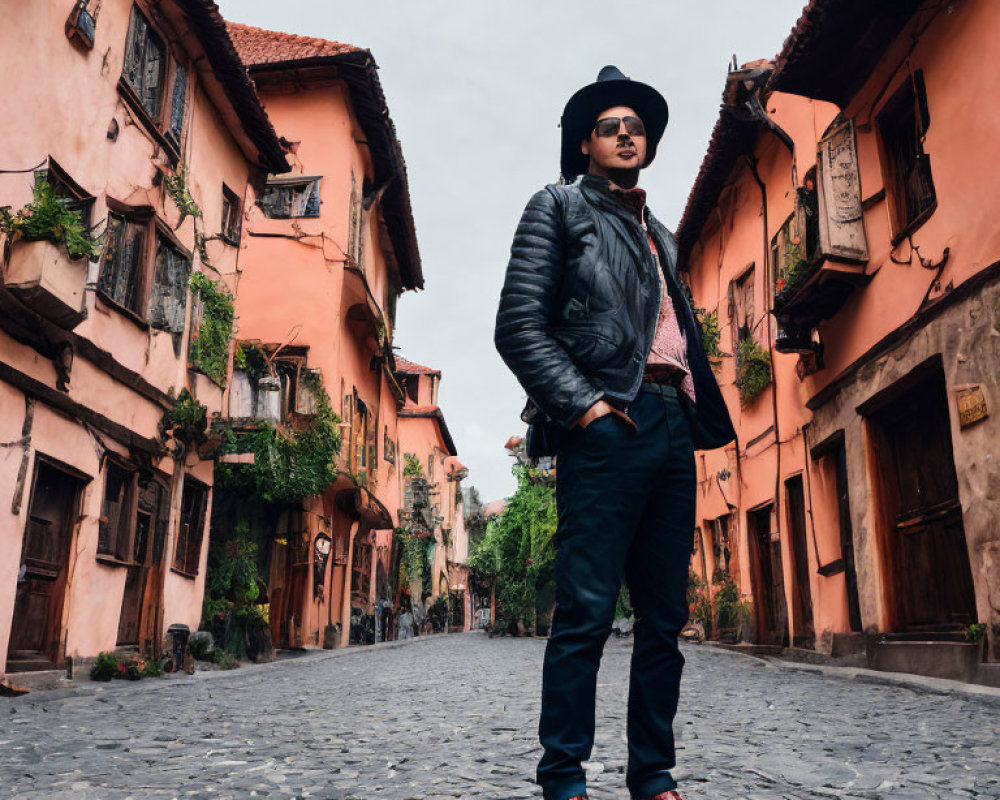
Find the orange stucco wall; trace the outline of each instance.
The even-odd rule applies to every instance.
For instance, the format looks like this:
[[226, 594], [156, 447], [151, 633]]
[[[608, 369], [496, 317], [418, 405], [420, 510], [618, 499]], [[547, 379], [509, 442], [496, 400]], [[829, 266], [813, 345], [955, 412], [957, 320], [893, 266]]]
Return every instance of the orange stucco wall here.
[[[790, 631], [794, 629], [793, 574], [783, 482], [801, 472], [806, 491], [808, 569], [818, 648], [830, 648], [830, 634], [849, 631], [845, 575], [820, 576], [815, 569], [841, 557], [840, 520], [832, 458], [807, 458], [807, 449], [842, 431], [847, 457], [850, 511], [862, 628], [875, 631], [894, 630], [886, 552], [879, 537], [878, 464], [869, 432], [857, 407], [931, 357], [941, 358], [947, 384], [952, 445], [979, 620], [1000, 629], [991, 601], [1000, 586], [1000, 542], [995, 531], [997, 431], [993, 415], [969, 429], [960, 427], [954, 390], [962, 385], [979, 384], [990, 406], [998, 395], [995, 299], [999, 291], [993, 279], [949, 307], [949, 294], [1000, 260], [1000, 230], [993, 211], [1000, 203], [1000, 189], [990, 156], [1000, 135], [1000, 113], [984, 99], [996, 93], [980, 58], [1000, 47], [1000, 7], [988, 0], [970, 0], [935, 16], [914, 45], [912, 33], [932, 16], [919, 14], [884, 53], [876, 68], [844, 109], [803, 97], [774, 93], [765, 100], [769, 115], [793, 140], [793, 153], [768, 132], [762, 135], [754, 154], [767, 195], [766, 215], [762, 213], [761, 193], [746, 163], [736, 165], [690, 259], [690, 280], [697, 305], [718, 310], [724, 356], [718, 374], [739, 434], [739, 460], [733, 447], [699, 455], [699, 518], [706, 569], [713, 565], [709, 527], [703, 523], [732, 509], [737, 533], [733, 547], [739, 582], [746, 595], [751, 588], [746, 537], [747, 511], [767, 502], [779, 505], [771, 525], [781, 542]], [[755, 319], [765, 314], [774, 290], [765, 282], [764, 223], [768, 242], [793, 209], [794, 191], [815, 161], [817, 142], [838, 111], [854, 122], [869, 260], [864, 267], [871, 282], [854, 290], [841, 310], [817, 326], [823, 349], [821, 369], [800, 379], [796, 371], [798, 355], [772, 352], [773, 385], [749, 406], [741, 407], [733, 383], [735, 373], [726, 286], [751, 262], [755, 263]], [[910, 76], [908, 69], [923, 71], [929, 114], [924, 150], [929, 154], [937, 204], [930, 216], [896, 246], [883, 177], [885, 168], [876, 118], [886, 102]], [[945, 310], [891, 344], [886, 339], [937, 300]], [[767, 349], [767, 332], [775, 333], [773, 317], [762, 320], [758, 340]], [[990, 649], [1000, 654], [995, 629]], [[701, 572], [702, 554], [693, 563]]]
[[[395, 526], [401, 501], [401, 465], [398, 447], [395, 463], [386, 460], [385, 438], [398, 445], [397, 399], [388, 376], [381, 367], [373, 371], [372, 360], [379, 350], [371, 326], [364, 328], [348, 319], [352, 308], [364, 307], [367, 320], [381, 320], [391, 341], [392, 323], [387, 312], [393, 283], [378, 234], [378, 203], [364, 216], [361, 270], [349, 269], [345, 263], [350, 237], [352, 174], [359, 194], [366, 177], [373, 177], [371, 159], [344, 85], [335, 82], [320, 88], [289, 93], [260, 91], [269, 115], [282, 136], [298, 145], [289, 157], [293, 175], [321, 176], [319, 218], [269, 219], [253, 205], [246, 221], [236, 306], [239, 339], [308, 348], [307, 367], [319, 370], [335, 411], [346, 419], [345, 397], [357, 394], [369, 410], [369, 426], [376, 425], [377, 458], [365, 473], [366, 486], [389, 513]], [[303, 630], [305, 643], [320, 644], [324, 627], [331, 619], [346, 634], [351, 605], [343, 600], [350, 564], [334, 564], [332, 557], [326, 578], [329, 587], [320, 601], [314, 597], [312, 573], [305, 589]], [[310, 537], [322, 530], [355, 540], [351, 521], [333, 507], [332, 494], [351, 485], [349, 450], [352, 431], [344, 423], [340, 464], [343, 476], [329, 492], [326, 504], [315, 498], [305, 500]], [[372, 538], [374, 547], [372, 593], [375, 589], [374, 572], [379, 558], [388, 566], [387, 532], [377, 530]]]

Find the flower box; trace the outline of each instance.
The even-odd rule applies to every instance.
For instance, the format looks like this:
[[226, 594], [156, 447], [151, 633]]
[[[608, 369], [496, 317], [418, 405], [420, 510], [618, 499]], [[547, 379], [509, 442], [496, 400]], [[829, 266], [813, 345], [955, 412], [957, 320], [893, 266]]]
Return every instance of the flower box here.
[[85, 317], [83, 302], [88, 270], [88, 261], [84, 258], [72, 261], [63, 248], [48, 241], [32, 241], [20, 240], [11, 245], [4, 275], [4, 285], [28, 307], [66, 330], [77, 326]]

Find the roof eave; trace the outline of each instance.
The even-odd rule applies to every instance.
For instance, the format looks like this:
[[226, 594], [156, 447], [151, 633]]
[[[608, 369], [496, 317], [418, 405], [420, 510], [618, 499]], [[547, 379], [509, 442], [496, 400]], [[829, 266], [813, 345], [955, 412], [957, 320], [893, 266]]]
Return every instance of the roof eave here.
[[257, 166], [273, 173], [286, 173], [290, 168], [276, 133], [226, 29], [226, 24], [216, 3], [211, 0], [176, 0], [178, 8], [183, 12], [193, 32], [200, 42], [213, 73], [240, 121], [246, 135], [256, 149], [260, 162]]
[[359, 123], [368, 140], [375, 169], [375, 184], [386, 188], [381, 201], [383, 215], [399, 268], [402, 288], [413, 290], [424, 288], [424, 280], [410, 198], [406, 166], [377, 73], [377, 64], [369, 50], [359, 49], [338, 54], [260, 63], [249, 66], [250, 75], [287, 71], [305, 67], [335, 66], [339, 77], [347, 84]]
[[[775, 68], [767, 88], [833, 103], [843, 109], [862, 86], [888, 48], [923, 4], [924, 0], [887, 0], [877, 3], [866, 0], [811, 0], [792, 29], [775, 61]], [[850, 48], [844, 48], [845, 40], [852, 43]]]

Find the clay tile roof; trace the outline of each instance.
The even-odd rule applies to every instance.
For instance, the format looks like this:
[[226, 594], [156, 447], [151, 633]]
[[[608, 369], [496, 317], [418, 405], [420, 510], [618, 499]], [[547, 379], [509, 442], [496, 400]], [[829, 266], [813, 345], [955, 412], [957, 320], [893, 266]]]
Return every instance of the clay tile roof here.
[[418, 405], [407, 402], [398, 412], [399, 418], [432, 418], [436, 420], [445, 448], [450, 456], [457, 456], [457, 449], [449, 430], [443, 413], [438, 405]]
[[257, 150], [262, 166], [274, 173], [288, 172], [289, 167], [277, 135], [263, 107], [228, 31], [227, 25], [216, 3], [211, 0], [178, 0], [178, 7], [184, 14], [191, 29], [201, 42], [210, 67], [237, 115], [249, 139]]
[[233, 22], [227, 22], [230, 37], [240, 53], [244, 62], [248, 67], [261, 64], [274, 64], [283, 62], [328, 57], [362, 50], [354, 45], [324, 39], [268, 30]]
[[378, 75], [378, 66], [369, 50], [340, 42], [267, 30], [229, 22], [229, 35], [251, 75], [255, 78], [272, 72], [297, 69], [308, 66], [336, 66], [338, 76], [347, 85], [354, 110], [366, 138], [373, 160], [375, 185], [385, 187], [381, 208], [397, 262], [404, 289], [423, 289], [424, 281], [410, 198], [406, 164]]
[[396, 371], [411, 374], [420, 374], [441, 376], [441, 371], [433, 368], [417, 364], [397, 355], [395, 358], [396, 366]]

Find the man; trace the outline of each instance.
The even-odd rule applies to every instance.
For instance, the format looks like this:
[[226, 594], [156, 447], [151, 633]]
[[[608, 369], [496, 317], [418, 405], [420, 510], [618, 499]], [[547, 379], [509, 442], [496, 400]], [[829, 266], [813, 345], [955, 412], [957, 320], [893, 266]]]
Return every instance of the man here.
[[652, 162], [669, 117], [666, 101], [654, 88], [627, 78], [611, 65], [569, 100], [562, 116], [562, 175], [585, 175], [576, 185], [546, 187], [531, 198], [516, 232], [497, 317], [495, 340], [499, 352], [529, 396], [527, 444], [530, 456], [557, 455], [556, 604], [544, 663], [539, 737], [544, 751], [536, 773], [546, 800], [586, 798], [584, 762], [589, 758], [594, 741], [596, 676], [622, 582], [627, 583], [636, 618], [629, 690], [627, 784], [634, 800], [681, 800], [669, 770], [676, 764], [672, 729], [683, 661], [676, 639], [687, 619], [686, 583], [694, 529], [696, 479], [694, 449], [721, 447], [736, 438], [729, 414], [701, 346], [699, 330], [676, 275], [676, 245], [671, 233], [653, 217], [637, 184], [640, 170]]

